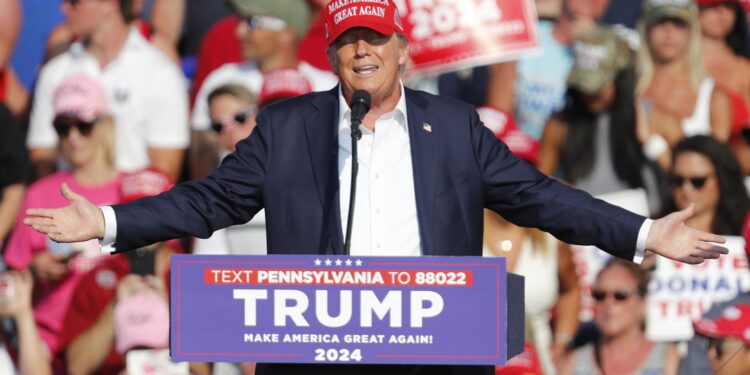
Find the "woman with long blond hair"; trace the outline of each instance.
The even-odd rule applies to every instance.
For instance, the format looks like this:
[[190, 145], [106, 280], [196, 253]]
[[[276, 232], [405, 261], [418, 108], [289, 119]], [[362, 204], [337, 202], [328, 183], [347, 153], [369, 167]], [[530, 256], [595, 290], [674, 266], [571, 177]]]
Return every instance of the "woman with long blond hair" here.
[[670, 164], [670, 150], [682, 138], [695, 135], [710, 135], [723, 142], [728, 141], [731, 131], [730, 101], [726, 93], [716, 88], [714, 81], [706, 72], [701, 55], [701, 34], [697, 8], [692, 0], [675, 0], [667, 2], [656, 0], [647, 0], [644, 4], [642, 16], [638, 27], [642, 43], [638, 56], [639, 77], [636, 90], [640, 98], [638, 107], [639, 117], [637, 135], [643, 146], [643, 152], [648, 158], [657, 161], [666, 171]]

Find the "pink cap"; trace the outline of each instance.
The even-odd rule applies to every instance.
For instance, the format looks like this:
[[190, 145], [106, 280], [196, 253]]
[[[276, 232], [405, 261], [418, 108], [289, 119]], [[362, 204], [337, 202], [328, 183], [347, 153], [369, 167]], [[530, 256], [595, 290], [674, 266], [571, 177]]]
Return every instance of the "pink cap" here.
[[503, 111], [490, 106], [486, 106], [476, 109], [484, 125], [492, 131], [496, 137], [504, 142], [515, 155], [533, 164], [538, 162], [539, 147], [538, 142], [521, 130], [517, 128], [514, 118]]
[[169, 343], [169, 309], [165, 300], [152, 291], [142, 291], [129, 296], [117, 304], [114, 311], [115, 329], [115, 347], [118, 353], [123, 354], [133, 348], [142, 347], [156, 349], [167, 348]]
[[101, 84], [93, 78], [88, 76], [79, 74], [67, 77], [55, 90], [53, 96], [53, 107], [55, 115], [65, 115], [74, 117], [86, 122], [95, 122], [102, 113], [106, 111], [106, 94]]
[[342, 33], [351, 28], [360, 27], [368, 28], [374, 30], [383, 35], [391, 35], [396, 31], [404, 34], [404, 27], [398, 10], [393, 0], [373, 0], [365, 1], [333, 0], [325, 7], [325, 33], [326, 39], [329, 45], [333, 43]]
[[150, 166], [149, 168], [126, 174], [122, 177], [120, 189], [121, 197], [121, 203], [126, 203], [138, 199], [150, 196], [157, 195], [170, 189], [173, 185], [169, 177], [164, 173]]
[[312, 87], [308, 79], [299, 70], [293, 69], [277, 69], [270, 72], [264, 76], [259, 100], [261, 105], [275, 100], [293, 97], [306, 94], [312, 91]]

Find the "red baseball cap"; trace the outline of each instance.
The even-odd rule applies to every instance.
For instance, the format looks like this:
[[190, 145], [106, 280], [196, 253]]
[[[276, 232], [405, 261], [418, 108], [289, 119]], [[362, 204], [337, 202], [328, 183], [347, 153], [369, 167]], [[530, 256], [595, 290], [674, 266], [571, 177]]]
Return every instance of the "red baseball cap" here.
[[708, 6], [721, 4], [732, 3], [736, 3], [740, 1], [738, 0], [697, 0], [696, 2], [698, 6]]
[[120, 188], [121, 198], [121, 203], [125, 203], [149, 196], [157, 195], [170, 189], [173, 185], [171, 179], [164, 173], [152, 167], [123, 175]]
[[381, 34], [390, 36], [396, 31], [404, 34], [404, 27], [398, 10], [393, 0], [361, 0], [357, 1], [345, 0], [332, 0], [325, 8], [325, 33], [326, 39], [329, 45], [333, 43], [341, 34], [349, 29], [357, 27], [362, 27], [371, 29]]
[[693, 324], [696, 332], [703, 336], [713, 338], [736, 337], [742, 340], [748, 345], [750, 345], [750, 305], [738, 303], [727, 307], [722, 311], [721, 315], [713, 319], [703, 318]]
[[517, 127], [513, 116], [508, 114], [501, 110], [489, 106], [485, 106], [477, 109], [480, 118], [484, 125], [492, 131], [496, 137], [504, 142], [515, 155], [533, 164], [538, 162], [539, 147], [537, 141]]
[[261, 106], [271, 101], [303, 95], [312, 92], [312, 87], [309, 81], [302, 72], [296, 69], [277, 69], [270, 72], [264, 76], [259, 99]]

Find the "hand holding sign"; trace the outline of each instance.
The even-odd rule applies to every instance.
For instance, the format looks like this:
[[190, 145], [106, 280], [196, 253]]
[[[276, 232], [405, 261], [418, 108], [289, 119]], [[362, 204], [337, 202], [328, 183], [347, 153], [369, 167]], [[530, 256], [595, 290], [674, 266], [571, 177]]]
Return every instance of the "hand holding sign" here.
[[690, 228], [684, 222], [694, 214], [694, 205], [692, 204], [687, 208], [654, 221], [650, 229], [646, 242], [646, 249], [668, 258], [691, 264], [700, 264], [706, 259], [715, 259], [724, 254], [728, 254], [728, 250], [724, 247], [716, 245], [715, 243], [725, 244], [725, 239], [720, 236]]

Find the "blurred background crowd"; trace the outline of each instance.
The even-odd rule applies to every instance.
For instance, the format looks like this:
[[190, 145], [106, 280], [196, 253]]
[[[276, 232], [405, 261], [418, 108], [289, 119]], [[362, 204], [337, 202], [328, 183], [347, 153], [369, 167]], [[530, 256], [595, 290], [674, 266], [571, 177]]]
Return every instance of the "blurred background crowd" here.
[[[333, 88], [338, 81], [328, 62], [322, 16], [327, 0], [0, 0], [0, 238], [3, 272], [0, 276], [0, 374], [123, 374], [148, 364], [165, 374], [254, 374], [254, 364], [204, 363], [174, 364], [167, 361], [169, 256], [173, 253], [222, 254], [264, 254], [265, 248], [263, 212], [246, 225], [215, 232], [209, 239], [179, 239], [114, 256], [101, 256], [97, 242], [58, 244], [22, 224], [25, 208], [65, 206], [59, 190], [63, 182], [98, 205], [114, 204], [160, 193], [178, 182], [207, 176], [254, 128], [256, 114], [265, 106], [290, 97]], [[489, 211], [485, 213], [485, 256], [507, 256], [510, 271], [526, 276], [526, 316], [527, 350], [497, 374], [687, 374], [750, 374], [750, 280], [745, 243], [750, 235], [750, 61], [750, 0], [537, 0], [539, 49], [514, 60], [437, 75], [408, 77], [404, 85], [473, 103], [485, 124], [519, 156], [545, 173], [603, 198], [625, 195], [624, 205], [654, 218], [694, 205], [696, 213], [687, 223], [695, 228], [737, 238], [731, 293], [687, 312], [695, 321], [687, 338], [658, 339], [648, 333], [648, 303], [665, 263], [647, 256], [641, 265], [606, 258], [591, 262], [577, 255], [596, 250], [576, 248], [540, 231], [518, 227]]]

